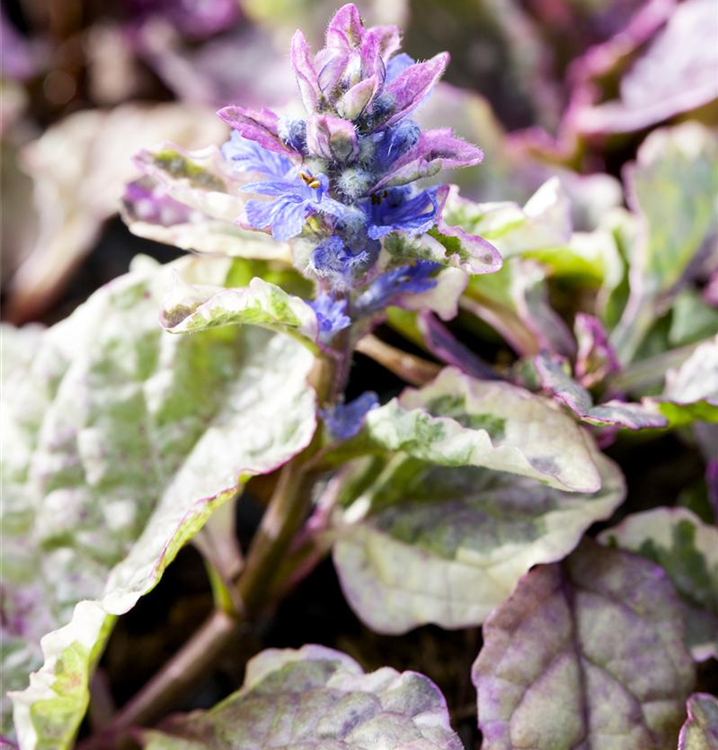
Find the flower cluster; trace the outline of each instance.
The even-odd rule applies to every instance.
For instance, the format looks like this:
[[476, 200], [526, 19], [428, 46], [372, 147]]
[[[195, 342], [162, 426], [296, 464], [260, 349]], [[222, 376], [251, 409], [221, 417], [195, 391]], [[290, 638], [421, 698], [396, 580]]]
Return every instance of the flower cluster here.
[[[269, 110], [252, 111], [239, 106], [227, 106], [218, 113], [235, 131], [223, 148], [224, 157], [239, 171], [259, 176], [242, 189], [259, 197], [248, 200], [242, 222], [247, 228], [269, 231], [278, 241], [301, 237], [309, 246], [303, 270], [319, 280], [324, 293], [335, 299], [370, 284], [358, 297], [357, 306], [364, 314], [378, 310], [399, 294], [425, 291], [436, 283], [431, 277], [439, 266], [424, 261], [395, 268], [377, 278], [382, 238], [396, 232], [412, 238], [430, 231], [440, 219], [442, 203], [436, 187], [420, 190], [413, 185], [418, 179], [432, 176], [442, 168], [475, 165], [483, 159], [480, 149], [455, 137], [449, 129], [423, 131], [410, 117], [443, 73], [449, 60], [446, 52], [419, 64], [400, 51], [400, 30], [395, 26], [364, 27], [355, 5], [342, 6], [328, 25], [325, 47], [313, 56], [302, 32], [297, 30], [291, 45], [291, 60], [307, 115], [305, 119], [281, 118]], [[319, 302], [326, 334], [346, 326], [346, 308], [333, 305], [326, 298]]]

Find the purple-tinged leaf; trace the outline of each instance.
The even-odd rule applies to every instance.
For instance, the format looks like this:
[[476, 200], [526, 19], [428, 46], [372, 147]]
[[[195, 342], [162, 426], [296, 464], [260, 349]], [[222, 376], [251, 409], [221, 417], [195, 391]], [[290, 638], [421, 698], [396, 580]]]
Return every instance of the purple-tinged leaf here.
[[682, 508], [658, 508], [653, 510], [630, 515], [618, 525], [602, 532], [598, 538], [602, 543], [637, 553], [662, 567], [672, 581], [681, 598], [686, 621], [686, 642], [696, 661], [718, 658], [718, 529], [704, 523], [689, 510]]
[[509, 599], [491, 614], [483, 627], [484, 644], [471, 672], [478, 695], [478, 714], [484, 750], [511, 750], [522, 747], [538, 750], [669, 750], [674, 749], [683, 714], [685, 701], [694, 683], [692, 658], [683, 643], [684, 628], [679, 600], [666, 574], [656, 565], [626, 552], [609, 550], [587, 540], [562, 563], [537, 567], [524, 576]]
[[480, 359], [472, 350], [456, 338], [450, 330], [440, 322], [429, 312], [423, 312], [417, 318], [417, 326], [422, 336], [423, 343], [430, 352], [445, 364], [455, 367], [471, 377], [486, 380], [499, 379], [489, 364]]
[[580, 312], [576, 316], [574, 323], [574, 331], [578, 346], [576, 357], [575, 374], [579, 383], [587, 388], [602, 381], [609, 375], [614, 374], [621, 370], [614, 350], [609, 341], [607, 332], [599, 319], [591, 315]]
[[680, 731], [678, 743], [678, 750], [716, 750], [718, 746], [718, 699], [714, 696], [704, 693], [695, 693], [688, 698], [687, 705], [687, 718]]
[[[4, 583], [11, 592], [22, 592], [26, 585], [38, 587], [56, 619], [41, 642], [46, 664], [30, 676], [30, 687], [11, 695], [15, 708], [15, 727], [22, 747], [68, 748], [87, 708], [89, 677], [109, 635], [114, 615], [123, 614], [156, 585], [180, 548], [200, 530], [214, 510], [230, 500], [252, 474], [272, 472], [307, 446], [316, 428], [315, 394], [306, 381], [315, 358], [295, 340], [249, 325], [229, 331], [205, 331], [189, 336], [168, 336], [156, 322], [166, 271], [151, 260], [139, 258], [130, 273], [101, 288], [67, 319], [43, 332], [31, 367], [12, 386], [12, 404], [3, 409], [3, 518], [23, 523], [3, 523], [3, 554], [14, 553], [3, 561]], [[228, 259], [186, 257], [172, 265], [189, 282], [223, 284], [232, 265]], [[35, 612], [32, 621], [39, 626], [43, 619]], [[27, 661], [28, 672], [38, 666]]]
[[542, 387], [577, 415], [581, 420], [590, 424], [602, 426], [617, 426], [635, 430], [666, 427], [669, 421], [662, 415], [657, 407], [649, 402], [643, 403], [626, 403], [614, 400], [594, 406], [592, 397], [588, 391], [571, 377], [567, 362], [563, 359], [552, 355], [546, 352], [542, 352], [534, 358], [534, 365]]
[[447, 225], [443, 218], [443, 210], [452, 186], [441, 185], [436, 192], [436, 226], [427, 233], [415, 238], [409, 238], [397, 233], [388, 235], [384, 244], [385, 250], [397, 260], [414, 258], [431, 261], [459, 269], [471, 274], [484, 274], [497, 272], [502, 267], [502, 259], [497, 249], [481, 236], [470, 234], [460, 227]]
[[626, 494], [623, 479], [618, 467], [592, 448], [594, 458], [601, 473], [602, 489], [593, 495], [560, 492], [536, 481], [483, 469], [435, 466], [398, 454], [379, 470], [373, 467], [373, 479], [352, 493], [351, 481], [343, 489], [345, 510], [335, 516], [336, 535], [334, 559], [345, 596], [359, 617], [371, 628], [382, 633], [401, 633], [419, 625], [435, 623], [447, 628], [476, 626], [509, 595], [520, 577], [534, 565], [560, 560], [576, 546], [585, 530], [596, 521], [610, 516]]
[[292, 39], [290, 51], [291, 63], [305, 108], [310, 113], [314, 112], [322, 96], [322, 91], [317, 73], [314, 67], [309, 46], [302, 31], [297, 29]]
[[285, 144], [278, 135], [279, 119], [275, 113], [268, 109], [252, 110], [235, 105], [231, 105], [220, 109], [217, 113], [221, 119], [237, 131], [245, 138], [256, 142], [266, 150], [282, 154], [297, 156], [297, 153]]
[[363, 23], [359, 11], [355, 5], [350, 3], [343, 6], [338, 10], [328, 24], [326, 32], [326, 43], [328, 47], [337, 47], [348, 50], [358, 49], [361, 45], [365, 33]]
[[309, 153], [320, 158], [335, 161], [345, 161], [356, 158], [358, 154], [358, 145], [357, 134], [351, 121], [327, 115], [314, 115], [307, 121], [307, 146]]
[[397, 398], [368, 414], [364, 435], [375, 444], [391, 451], [403, 451], [416, 458], [446, 466], [478, 466], [534, 478], [558, 489], [590, 493], [598, 490], [601, 483], [589, 436], [550, 400], [504, 382], [475, 380], [452, 368], [445, 368], [433, 382], [420, 389], [407, 389]]
[[445, 52], [437, 55], [425, 62], [415, 64], [406, 69], [390, 82], [384, 92], [390, 96], [393, 104], [392, 113], [388, 120], [382, 125], [385, 127], [394, 124], [408, 115], [420, 104], [443, 74], [449, 62], [449, 54]]
[[387, 187], [403, 185], [421, 178], [431, 177], [444, 169], [452, 169], [477, 165], [483, 160], [483, 153], [480, 148], [459, 138], [454, 136], [450, 128], [423, 131], [416, 145], [393, 163], [389, 172], [378, 181], [372, 190], [376, 192]]
[[380, 79], [376, 76], [372, 76], [361, 81], [353, 86], [345, 93], [340, 98], [336, 104], [336, 108], [341, 117], [347, 120], [354, 120], [360, 117], [374, 97], [380, 86]]
[[[718, 45], [714, 44], [718, 33], [718, 20], [712, 0], [688, 0], [677, 5], [668, 16], [668, 23], [652, 40], [646, 49], [631, 66], [620, 82], [620, 99], [592, 106], [579, 107], [575, 115], [575, 127], [584, 133], [622, 133], [639, 130], [710, 103], [718, 97]], [[605, 46], [606, 63], [610, 61], [612, 48], [625, 55], [627, 51], [626, 36], [623, 32]], [[594, 59], [590, 64], [595, 66], [600, 59], [598, 50], [588, 52]], [[662, 3], [664, 9], [673, 3]], [[658, 8], [658, 15], [666, 12]]]
[[415, 672], [398, 673], [388, 666], [366, 675], [354, 660], [342, 653], [321, 646], [309, 645], [295, 651], [269, 649], [249, 661], [243, 687], [209, 711], [198, 711], [169, 718], [156, 730], [143, 730], [141, 734], [144, 750], [178, 750], [191, 747], [209, 750], [269, 750], [273, 749], [323, 750], [462, 750], [462, 743], [450, 726], [446, 703], [438, 688], [427, 678]]

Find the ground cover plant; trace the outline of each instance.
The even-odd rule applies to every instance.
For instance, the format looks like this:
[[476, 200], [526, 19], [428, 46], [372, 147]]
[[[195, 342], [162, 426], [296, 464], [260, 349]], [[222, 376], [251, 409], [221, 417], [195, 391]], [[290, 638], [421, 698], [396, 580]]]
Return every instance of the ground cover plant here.
[[[2, 324], [2, 745], [26, 750], [123, 748], [237, 750], [514, 750], [695, 750], [718, 747], [718, 165], [716, 48], [695, 39], [718, 29], [715, 7], [703, 1], [603, 4], [601, 12], [571, 3], [480, 4], [479, 22], [499, 47], [513, 99], [501, 89], [491, 101], [513, 132], [507, 134], [477, 94], [441, 83], [451, 56], [434, 48], [420, 60], [405, 53], [397, 24], [367, 24], [353, 3], [331, 12], [321, 45], [296, 30], [283, 61], [295, 77], [297, 102], [270, 108], [262, 103], [261, 66], [242, 89], [206, 64], [238, 23], [245, 42], [286, 7], [259, 8], [218, 1], [204, 4], [128, 1], [120, 27], [130, 48], [179, 99], [140, 114], [140, 104], [71, 113], [21, 149], [21, 164], [34, 183], [39, 232], [25, 242], [13, 215], [8, 236], [19, 248], [7, 294], [9, 317], [18, 324], [46, 315], [109, 218], [118, 209], [131, 235], [116, 223], [113, 232], [138, 253], [129, 267], [48, 326]], [[13, 55], [2, 63], [9, 92], [33, 77], [36, 51], [8, 24]], [[411, 12], [417, 38], [445, 11], [429, 2]], [[18, 152], [22, 106], [3, 128], [7, 154]], [[473, 32], [474, 16], [461, 4], [452, 12]], [[318, 24], [305, 8], [308, 33]], [[206, 103], [222, 104], [213, 120]], [[467, 59], [456, 76], [473, 72]]]

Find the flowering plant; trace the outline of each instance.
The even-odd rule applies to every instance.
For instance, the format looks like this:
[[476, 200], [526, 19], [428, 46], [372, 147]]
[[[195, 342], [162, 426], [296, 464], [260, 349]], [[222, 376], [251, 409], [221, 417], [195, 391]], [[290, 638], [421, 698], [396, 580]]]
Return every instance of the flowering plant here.
[[[331, 555], [345, 599], [360, 621], [372, 632], [393, 637], [430, 624], [451, 631], [483, 627], [463, 644], [462, 680], [474, 682], [484, 750], [633, 747], [648, 750], [712, 746], [718, 706], [696, 669], [718, 656], [718, 533], [709, 520], [718, 509], [718, 466], [712, 445], [718, 413], [715, 295], [715, 133], [697, 121], [655, 131], [643, 141], [622, 185], [606, 175], [552, 174], [525, 203], [468, 201], [453, 185], [427, 183], [443, 170], [477, 166], [483, 151], [447, 129], [419, 125], [449, 61], [446, 53], [418, 63], [401, 51], [398, 27], [365, 26], [355, 5], [345, 5], [331, 18], [324, 47], [313, 54], [301, 30], [291, 40], [291, 62], [305, 114], [225, 106], [218, 116], [233, 129], [224, 143], [191, 152], [170, 143], [142, 150], [134, 159], [141, 174], [124, 190], [123, 215], [134, 234], [195, 252], [163, 266], [144, 256], [55, 327], [5, 329], [8, 450], [4, 454], [4, 555], [11, 564], [3, 592], [4, 663], [11, 692], [3, 707], [20, 748], [70, 748], [89, 705], [97, 711], [107, 693], [92, 679], [118, 617], [140, 607], [190, 540], [205, 563], [214, 606], [208, 617], [144, 686], [81, 741], [89, 748], [118, 747], [131, 735], [148, 748], [271, 748], [459, 750], [463, 745], [434, 676], [383, 666], [369, 673], [344, 652], [321, 645], [263, 650], [247, 663], [243, 686], [210, 709], [175, 715], [150, 728], [197, 686], [229, 651], [252, 650], [271, 612]], [[621, 516], [629, 482], [617, 459], [634, 432], [643, 440], [692, 439], [704, 453], [705, 483], [685, 507], [649, 507]], [[257, 529], [239, 545], [234, 516], [264, 486], [270, 489]], [[353, 369], [356, 354], [378, 361], [398, 380], [378, 394]], [[590, 218], [587, 195], [603, 208]]]

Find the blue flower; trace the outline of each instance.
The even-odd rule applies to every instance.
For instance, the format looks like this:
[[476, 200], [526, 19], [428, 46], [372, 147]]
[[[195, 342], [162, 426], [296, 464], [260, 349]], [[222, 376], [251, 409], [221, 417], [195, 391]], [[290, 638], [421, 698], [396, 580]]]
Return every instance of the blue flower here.
[[415, 61], [412, 57], [405, 53], [399, 53], [390, 59], [386, 67], [386, 77], [385, 82], [390, 83], [408, 68], [415, 64]]
[[332, 287], [337, 290], [349, 289], [352, 285], [355, 276], [360, 270], [364, 270], [374, 262], [380, 250], [379, 242], [369, 242], [359, 251], [353, 252], [346, 247], [340, 236], [334, 235], [319, 243], [313, 253], [310, 263], [310, 268], [319, 278], [327, 280]]
[[330, 433], [337, 439], [346, 440], [357, 435], [363, 424], [364, 418], [369, 411], [379, 406], [379, 401], [376, 393], [367, 391], [353, 401], [346, 404], [338, 404], [328, 409], [319, 411]]
[[282, 179], [250, 183], [241, 189], [246, 192], [274, 197], [274, 201], [249, 200], [246, 206], [246, 213], [249, 224], [256, 229], [271, 227], [273, 237], [278, 240], [288, 240], [300, 234], [308, 217], [320, 212], [339, 218], [346, 212], [343, 205], [328, 196], [328, 179], [323, 175], [316, 177], [289, 176]]
[[440, 268], [440, 264], [429, 261], [419, 260], [413, 265], [400, 266], [385, 273], [372, 282], [356, 301], [356, 309], [360, 314], [367, 315], [378, 312], [390, 305], [396, 303], [398, 297], [407, 294], [418, 294], [427, 291], [436, 285], [436, 281], [431, 275]]
[[241, 172], [254, 172], [273, 177], [283, 178], [291, 172], [295, 165], [285, 156], [267, 150], [254, 141], [244, 138], [236, 131], [232, 131], [230, 138], [221, 148], [221, 152], [226, 160], [230, 162], [235, 170]]
[[411, 199], [411, 188], [402, 187], [389, 189], [384, 197], [380, 194], [372, 197], [365, 206], [365, 210], [369, 218], [368, 235], [373, 239], [378, 239], [394, 231], [399, 231], [412, 236], [420, 235], [430, 230], [435, 223], [438, 211], [438, 204], [436, 199], [437, 187], [433, 187], [420, 193]]
[[405, 154], [418, 143], [421, 135], [421, 129], [416, 123], [410, 120], [404, 120], [396, 125], [386, 129], [376, 143], [374, 155], [374, 164], [381, 172], [386, 171], [389, 166], [401, 156]]
[[343, 298], [338, 299], [331, 294], [323, 293], [316, 297], [314, 301], [310, 302], [310, 306], [315, 310], [319, 327], [319, 332], [320, 338], [324, 343], [328, 343], [335, 333], [346, 328], [351, 324], [351, 320], [346, 314], [347, 300]]

